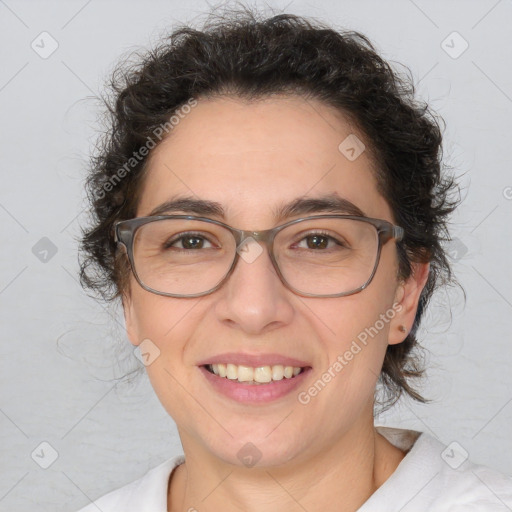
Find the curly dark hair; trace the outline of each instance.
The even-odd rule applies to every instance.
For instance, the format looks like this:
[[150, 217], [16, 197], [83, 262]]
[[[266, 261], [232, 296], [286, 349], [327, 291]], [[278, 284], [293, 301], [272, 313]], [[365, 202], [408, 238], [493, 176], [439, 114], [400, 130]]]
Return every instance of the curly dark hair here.
[[421, 349], [416, 335], [423, 313], [434, 291], [441, 285], [455, 282], [443, 244], [450, 239], [447, 227], [448, 217], [458, 204], [453, 194], [458, 188], [455, 178], [442, 171], [442, 135], [438, 116], [433, 114], [426, 104], [415, 99], [415, 91], [410, 72], [398, 74], [377, 52], [367, 37], [355, 31], [335, 30], [319, 21], [289, 14], [266, 17], [244, 6], [221, 14], [211, 12], [200, 31], [184, 24], [177, 28], [156, 47], [120, 63], [113, 73], [104, 99], [108, 123], [92, 158], [86, 185], [91, 208], [92, 224], [82, 230], [80, 249], [80, 279], [83, 287], [108, 302], [120, 297], [127, 288], [130, 271], [126, 257], [117, 253], [112, 231], [114, 222], [135, 216], [148, 155], [141, 150], [151, 139], [153, 147], [155, 133], [192, 99], [209, 98], [229, 95], [251, 101], [277, 94], [290, 94], [319, 100], [343, 113], [361, 132], [372, 159], [379, 190], [390, 206], [396, 223], [405, 229], [404, 239], [397, 244], [399, 278], [407, 279], [412, 271], [411, 262], [430, 262], [430, 272], [421, 296], [413, 327], [403, 343], [388, 346], [379, 380], [384, 389], [388, 407], [395, 403], [404, 392], [415, 400], [427, 402], [408, 380], [422, 376], [424, 370], [418, 356]]

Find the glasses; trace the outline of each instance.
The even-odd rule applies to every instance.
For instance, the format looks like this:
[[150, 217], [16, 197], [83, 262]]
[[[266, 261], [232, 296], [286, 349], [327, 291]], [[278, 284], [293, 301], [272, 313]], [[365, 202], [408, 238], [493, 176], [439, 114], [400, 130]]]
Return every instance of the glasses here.
[[390, 240], [401, 241], [404, 229], [385, 220], [349, 215], [319, 215], [296, 219], [271, 229], [260, 231], [240, 230], [213, 219], [186, 215], [166, 215], [160, 216], [140, 217], [115, 223], [115, 243], [125, 246], [133, 274], [142, 288], [153, 293], [171, 297], [197, 297], [209, 294], [220, 288], [234, 270], [240, 257], [250, 264], [263, 252], [260, 242], [267, 246], [270, 259], [282, 283], [296, 294], [309, 297], [341, 297], [359, 292], [368, 286], [375, 274], [379, 261], [382, 246]]

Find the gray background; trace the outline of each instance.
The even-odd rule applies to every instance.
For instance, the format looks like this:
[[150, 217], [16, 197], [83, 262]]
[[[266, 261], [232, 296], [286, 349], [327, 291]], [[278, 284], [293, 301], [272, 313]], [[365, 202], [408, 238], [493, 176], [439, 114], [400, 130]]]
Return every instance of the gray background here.
[[[0, 49], [1, 168], [0, 215], [2, 241], [0, 279], [1, 356], [0, 425], [2, 447], [0, 481], [0, 510], [74, 511], [104, 493], [141, 475], [181, 449], [174, 425], [157, 400], [144, 373], [137, 381], [115, 381], [131, 369], [141, 368], [124, 334], [120, 309], [107, 309], [86, 296], [77, 283], [76, 236], [85, 220], [83, 184], [84, 170], [95, 132], [96, 106], [91, 100], [102, 88], [103, 80], [121, 54], [149, 44], [176, 21], [188, 21], [209, 8], [206, 2], [69, 0], [65, 2], [0, 0]], [[423, 391], [435, 402], [424, 407], [406, 401], [378, 419], [378, 423], [427, 431], [447, 444], [457, 440], [473, 460], [512, 474], [512, 363], [512, 278], [511, 263], [512, 177], [510, 160], [512, 97], [512, 1], [326, 1], [271, 2], [274, 8], [318, 17], [337, 26], [360, 30], [371, 38], [386, 58], [407, 64], [412, 71], [420, 94], [446, 120], [445, 160], [463, 176], [465, 202], [453, 220], [453, 232], [457, 239], [451, 248], [455, 271], [467, 294], [466, 306], [457, 290], [440, 293], [428, 313], [422, 332], [430, 367]], [[59, 43], [56, 51], [48, 56], [53, 41]]]

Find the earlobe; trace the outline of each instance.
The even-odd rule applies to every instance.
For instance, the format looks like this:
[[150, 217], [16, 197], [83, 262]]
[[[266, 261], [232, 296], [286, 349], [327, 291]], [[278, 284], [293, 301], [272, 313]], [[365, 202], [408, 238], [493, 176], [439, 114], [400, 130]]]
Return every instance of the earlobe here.
[[400, 343], [405, 340], [413, 325], [421, 293], [428, 279], [430, 266], [428, 262], [426, 263], [412, 263], [412, 272], [410, 276], [398, 285], [395, 296], [395, 304], [399, 305], [400, 309], [391, 322], [388, 339], [388, 344], [392, 345]]

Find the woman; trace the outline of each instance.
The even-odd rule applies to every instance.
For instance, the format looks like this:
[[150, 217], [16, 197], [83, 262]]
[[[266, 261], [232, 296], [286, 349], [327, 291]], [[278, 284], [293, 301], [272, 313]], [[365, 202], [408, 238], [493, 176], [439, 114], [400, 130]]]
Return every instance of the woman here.
[[110, 111], [112, 127], [95, 159], [88, 184], [93, 204], [94, 224], [84, 232], [82, 282], [108, 299], [122, 299], [128, 337], [139, 352], [157, 396], [176, 423], [184, 453], [161, 464], [139, 480], [105, 496], [82, 510], [159, 512], [261, 510], [425, 511], [460, 510], [505, 510], [512, 505], [512, 479], [468, 461], [459, 445], [446, 447], [427, 433], [374, 426], [374, 406], [390, 407], [402, 394], [425, 402], [411, 381], [422, 375], [416, 359], [416, 331], [433, 290], [452, 279], [441, 241], [447, 238], [446, 219], [456, 206], [454, 179], [441, 174], [441, 133], [437, 122], [427, 107], [414, 100], [410, 84], [397, 76], [362, 34], [336, 31], [321, 24], [288, 14], [262, 19], [247, 10], [208, 23], [201, 32], [184, 26], [137, 64], [116, 74]]

